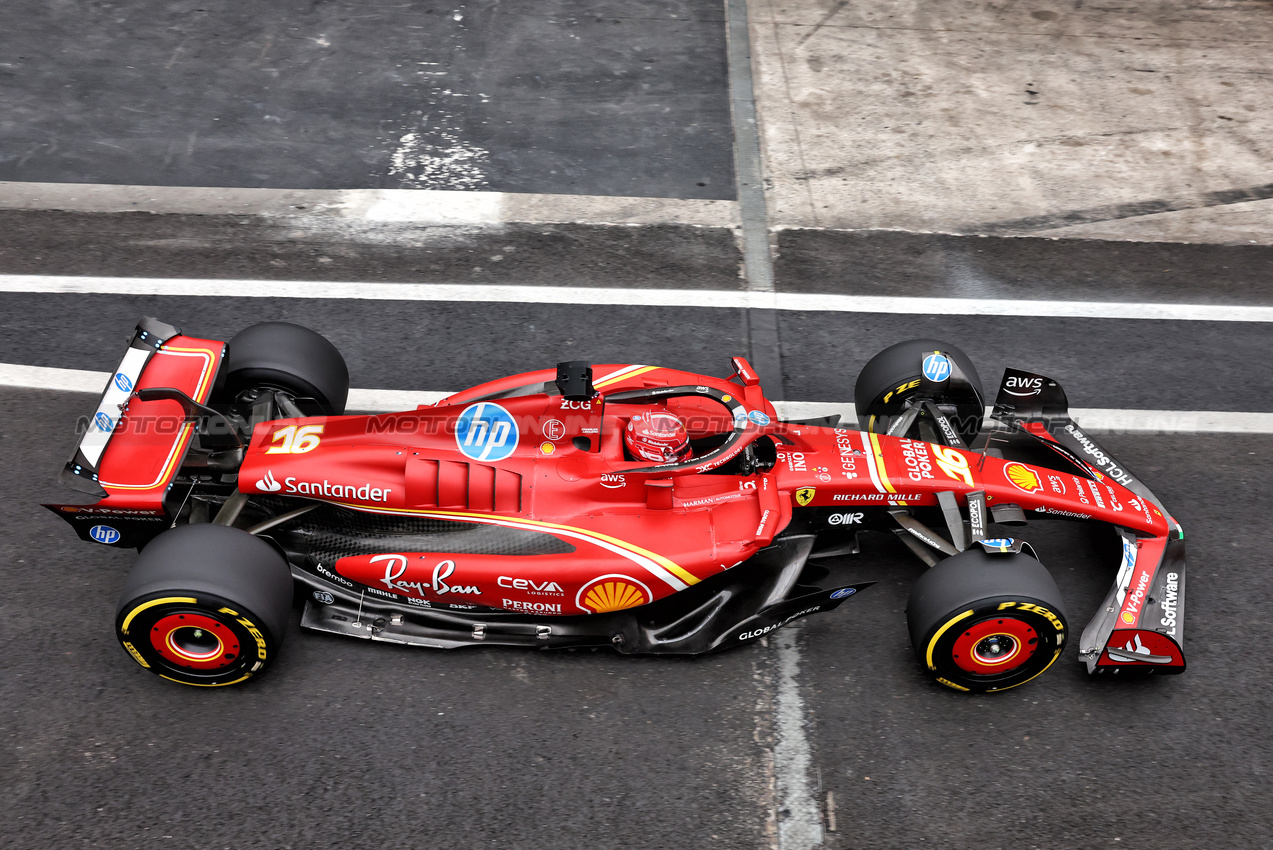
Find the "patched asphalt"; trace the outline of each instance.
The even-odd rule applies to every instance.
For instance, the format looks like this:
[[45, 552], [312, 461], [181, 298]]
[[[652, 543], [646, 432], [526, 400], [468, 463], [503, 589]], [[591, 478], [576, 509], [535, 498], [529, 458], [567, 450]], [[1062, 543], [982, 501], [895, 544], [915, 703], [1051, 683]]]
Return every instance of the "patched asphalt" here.
[[[0, 502], [7, 591], [0, 603], [4, 704], [3, 830], [7, 847], [297, 847], [334, 843], [358, 849], [427, 833], [431, 842], [455, 847], [767, 847], [774, 650], [759, 644], [698, 660], [634, 659], [611, 654], [485, 649], [444, 652], [393, 647], [299, 632], [295, 614], [280, 661], [264, 678], [243, 687], [207, 692], [164, 683], [129, 661], [112, 636], [114, 606], [131, 561], [129, 553], [83, 543], [35, 502], [67, 496], [53, 481], [89, 397], [36, 391], [1, 391], [0, 463], [13, 494]], [[960, 695], [929, 682], [911, 654], [902, 609], [920, 565], [891, 537], [867, 536], [854, 577], [880, 582], [838, 610], [800, 625], [801, 675], [819, 804], [835, 807], [837, 831], [825, 833], [825, 847], [1075, 847], [1259, 846], [1272, 825], [1264, 687], [1273, 664], [1252, 649], [1268, 587], [1261, 505], [1269, 496], [1271, 437], [1109, 437], [1104, 442], [1158, 492], [1186, 529], [1189, 548], [1187, 671], [1183, 676], [1126, 682], [1089, 678], [1070, 650], [1046, 675], [1019, 690], [986, 696]], [[1073, 629], [1081, 628], [1112, 580], [1118, 557], [1108, 530], [1037, 522], [1025, 532], [1059, 583]]]
[[712, 0], [604, 0], [582, 4], [561, 0], [467, 0], [457, 3], [320, 3], [292, 0], [260, 6], [213, 0], [149, 0], [127, 3], [7, 2], [0, 44], [0, 181], [317, 189], [402, 188], [721, 199], [734, 197], [723, 7]]
[[[778, 846], [774, 764], [776, 649], [763, 643], [695, 661], [497, 649], [433, 652], [300, 632], [295, 612], [283, 651], [270, 673], [244, 687], [207, 691], [165, 683], [133, 664], [112, 637], [113, 613], [132, 555], [84, 543], [37, 502], [74, 498], [54, 482], [91, 396], [0, 389], [0, 619], [0, 845], [6, 848], [262, 847], [753, 848]], [[0, 180], [289, 189], [444, 189], [727, 200], [735, 196], [722, 4], [685, 0], [512, 2], [420, 3], [41, 3], [17, 0], [0, 28]], [[796, 624], [813, 791], [830, 848], [1267, 847], [1273, 826], [1267, 686], [1273, 666], [1257, 643], [1267, 622], [1266, 519], [1273, 437], [1110, 435], [1101, 441], [1154, 488], [1185, 527], [1189, 549], [1186, 674], [1140, 681], [1090, 679], [1070, 651], [1041, 679], [993, 697], [960, 695], [929, 682], [911, 653], [902, 609], [921, 566], [892, 537], [867, 537], [853, 569], [877, 584], [835, 612]], [[741, 290], [738, 237], [729, 228], [576, 224], [439, 227], [326, 218], [0, 211], [0, 273]], [[0, 362], [105, 371], [117, 360], [124, 335], [144, 313], [223, 339], [254, 320], [283, 319], [314, 325], [343, 349], [356, 387], [445, 391], [569, 358], [658, 363], [718, 374], [750, 347], [748, 315], [735, 309], [397, 302], [0, 294]], [[1148, 214], [1106, 227], [1115, 239], [1143, 232], [1146, 242], [794, 229], [773, 232], [778, 291], [873, 295], [1273, 305], [1273, 253], [1234, 234], [1266, 235], [1256, 209], [1218, 233]], [[1006, 364], [1059, 378], [1075, 407], [1271, 411], [1266, 324], [810, 313], [779, 314], [785, 399], [846, 403], [859, 367], [878, 349], [907, 336], [939, 336], [968, 350], [991, 388]], [[1108, 530], [1037, 522], [1024, 531], [1059, 582], [1073, 629], [1080, 629], [1112, 581], [1117, 559]], [[813, 43], [828, 72], [817, 90], [783, 87], [796, 119], [850, 117], [857, 77], [838, 70], [859, 61], [885, 77], [889, 108], [941, 108], [912, 78], [858, 50], [834, 55]], [[860, 193], [852, 170], [834, 175], [872, 210], [939, 215], [958, 187], [930, 179], [926, 150], [919, 165], [883, 162], [921, 181], [895, 198]], [[897, 132], [874, 121], [856, 149], [835, 133], [783, 135], [781, 112], [771, 108], [767, 156], [785, 168], [790, 144], [854, 161]], [[924, 4], [896, 11], [903, 31], [829, 18], [807, 32], [941, 43], [949, 27], [912, 27]], [[777, 199], [837, 200], [804, 161], [794, 173], [772, 168], [771, 224], [796, 221]], [[1023, 4], [1010, 13], [1065, 33], [1082, 11]], [[1083, 167], [1079, 184], [1137, 201], [1141, 187]], [[1171, 22], [1180, 31], [1260, 13], [1249, 3]], [[1052, 196], [1026, 192], [1009, 176], [981, 187], [1055, 212]], [[1227, 152], [1256, 130], [1186, 124]], [[1082, 12], [1136, 26], [1163, 13]], [[1089, 137], [1095, 162], [1121, 135]], [[1231, 101], [1254, 85], [1239, 65]], [[1101, 214], [1101, 198], [1065, 201]], [[925, 51], [927, 66], [957, 54]], [[1064, 176], [1042, 156], [1049, 181]]]

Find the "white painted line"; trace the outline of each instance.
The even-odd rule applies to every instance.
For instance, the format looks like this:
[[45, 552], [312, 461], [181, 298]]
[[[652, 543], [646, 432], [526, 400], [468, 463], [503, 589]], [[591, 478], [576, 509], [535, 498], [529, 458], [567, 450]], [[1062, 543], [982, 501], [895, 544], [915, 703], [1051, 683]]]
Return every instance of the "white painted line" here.
[[[1084, 432], [1099, 433], [1230, 433], [1273, 434], [1273, 413], [1249, 412], [1070, 408], [1071, 419], [1083, 426]], [[856, 427], [856, 408], [851, 403], [778, 401], [773, 403], [782, 419], [795, 421], [819, 418], [839, 414], [842, 422]]]
[[734, 227], [738, 218], [736, 201], [657, 198], [534, 194], [438, 190], [316, 190], [35, 183], [0, 181], [0, 209], [49, 210], [103, 213], [138, 211], [165, 214], [286, 216], [298, 220], [297, 225], [324, 219], [447, 226], [496, 226], [506, 223], [564, 223], [624, 225], [667, 224], [714, 227]]
[[[1091, 433], [1230, 433], [1273, 434], [1273, 413], [1251, 412], [1110, 409], [1071, 409], [1072, 418]], [[101, 394], [111, 373], [0, 363], [0, 387], [10, 387]], [[453, 392], [411, 391], [351, 388], [346, 407], [351, 411], [374, 413], [411, 410], [420, 405], [433, 405]], [[839, 414], [842, 422], [852, 425], [857, 421], [853, 404], [829, 402], [778, 401], [773, 403], [781, 419], [788, 420], [812, 419]]]
[[622, 288], [437, 284], [189, 279], [80, 277], [0, 275], [0, 292], [178, 296], [298, 298], [452, 302], [536, 303], [545, 304], [722, 307], [742, 308], [747, 306], [746, 293], [740, 291], [634, 289]]
[[0, 292], [26, 293], [167, 296], [248, 297], [460, 302], [522, 303], [751, 309], [772, 309], [790, 311], [939, 315], [974, 315], [1273, 323], [1273, 306], [1160, 304], [1152, 303], [894, 297], [728, 290], [666, 289], [454, 284], [391, 283], [167, 278], [137, 278], [77, 276], [0, 275]]
[[93, 371], [17, 365], [19, 364], [0, 364], [0, 386], [98, 394], [102, 393], [112, 373]]
[[451, 394], [443, 392], [424, 392], [350, 388], [346, 406], [347, 410], [374, 413], [408, 411], [422, 405], [432, 405]]
[[815, 794], [810, 782], [812, 763], [811, 749], [805, 728], [806, 714], [800, 688], [800, 654], [797, 628], [790, 626], [777, 630], [773, 636], [777, 657], [777, 685], [774, 697], [775, 709], [775, 731], [774, 762], [778, 816], [777, 824], [778, 850], [810, 850], [823, 842], [822, 820]]

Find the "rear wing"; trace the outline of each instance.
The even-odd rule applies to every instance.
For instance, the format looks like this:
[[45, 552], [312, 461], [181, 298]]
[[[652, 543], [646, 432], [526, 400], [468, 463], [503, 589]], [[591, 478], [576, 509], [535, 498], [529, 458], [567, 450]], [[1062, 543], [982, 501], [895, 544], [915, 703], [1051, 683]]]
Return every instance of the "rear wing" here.
[[1026, 433], [1096, 479], [1112, 481], [1135, 494], [1136, 499], [1125, 499], [1135, 511], [1157, 511], [1167, 522], [1169, 530], [1164, 537], [1138, 538], [1131, 530], [1118, 527], [1124, 553], [1113, 587], [1080, 637], [1079, 655], [1091, 672], [1121, 671], [1128, 668], [1142, 668], [1146, 672], [1179, 673], [1185, 669], [1183, 650], [1185, 575], [1184, 531], [1149, 488], [1070, 418], [1067, 395], [1057, 382], [1044, 376], [1015, 369], [1006, 369], [991, 416], [1008, 427]]
[[[185, 337], [178, 328], [145, 316], [130, 336], [126, 352], [110, 377], [93, 413], [79, 422], [83, 433], [59, 478], [73, 489], [99, 499], [94, 505], [46, 505], [72, 524], [84, 539], [120, 546], [133, 546], [149, 538], [140, 525], [132, 535], [123, 526], [145, 521], [152, 524], [165, 515], [163, 501], [191, 443], [194, 425], [181, 403], [166, 397], [144, 401], [136, 394], [144, 389], [173, 388], [202, 405], [210, 397], [226, 346], [223, 342]], [[112, 524], [89, 527], [82, 521], [92, 517], [116, 520]], [[159, 528], [145, 527], [156, 534]]]
[[181, 334], [179, 329], [149, 317], [142, 317], [128, 343], [128, 348], [104, 389], [95, 412], [89, 420], [83, 435], [61, 473], [60, 480], [70, 488], [104, 499], [108, 494], [99, 482], [99, 463], [120, 423], [127, 404], [152, 356], [169, 340]]

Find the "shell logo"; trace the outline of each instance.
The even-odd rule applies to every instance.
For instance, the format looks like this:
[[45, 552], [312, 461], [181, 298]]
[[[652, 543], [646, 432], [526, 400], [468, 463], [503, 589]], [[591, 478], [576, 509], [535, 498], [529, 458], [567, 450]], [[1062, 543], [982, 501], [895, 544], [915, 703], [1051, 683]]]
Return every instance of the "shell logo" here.
[[1132, 613], [1128, 612], [1122, 612], [1121, 617], [1126, 624], [1131, 625], [1135, 623], [1135, 617]]
[[1016, 462], [1010, 462], [1003, 467], [1005, 475], [1009, 482], [1022, 491], [1029, 493], [1035, 493], [1042, 490], [1042, 485], [1039, 475], [1028, 467]]
[[621, 610], [646, 604], [654, 598], [648, 587], [636, 580], [624, 575], [607, 575], [593, 579], [582, 587], [576, 596], [576, 605], [589, 613], [603, 613]]

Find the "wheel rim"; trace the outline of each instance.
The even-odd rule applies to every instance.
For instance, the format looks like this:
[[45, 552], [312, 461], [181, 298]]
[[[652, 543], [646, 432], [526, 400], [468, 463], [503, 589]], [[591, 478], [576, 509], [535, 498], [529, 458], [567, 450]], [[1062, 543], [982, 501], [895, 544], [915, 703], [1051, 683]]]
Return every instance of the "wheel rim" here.
[[229, 627], [212, 617], [192, 612], [171, 613], [156, 622], [150, 631], [150, 642], [154, 649], [168, 662], [179, 667], [203, 671], [212, 670], [231, 665], [238, 659], [240, 646], [237, 638]]
[[1029, 662], [1038, 651], [1039, 637], [1034, 628], [1024, 621], [1014, 618], [994, 618], [979, 622], [965, 629], [956, 640], [952, 649], [952, 660], [962, 670], [968, 673], [983, 675], [996, 675], [1016, 670]]

